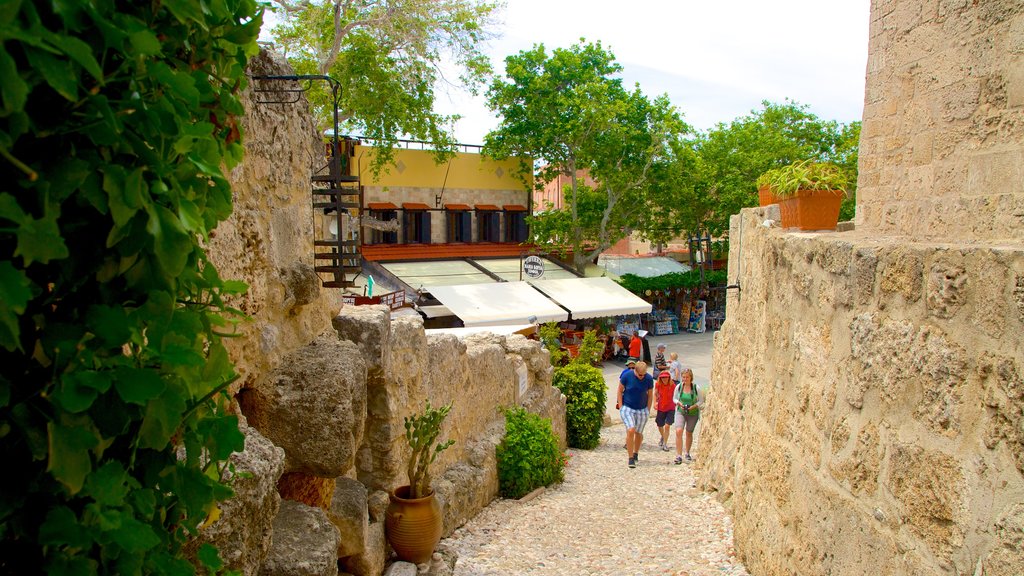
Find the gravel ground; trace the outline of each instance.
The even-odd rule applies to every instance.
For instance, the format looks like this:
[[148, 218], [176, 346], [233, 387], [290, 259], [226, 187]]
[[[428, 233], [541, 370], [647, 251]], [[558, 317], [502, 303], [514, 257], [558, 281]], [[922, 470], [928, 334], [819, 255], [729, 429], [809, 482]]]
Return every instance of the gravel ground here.
[[715, 575], [748, 575], [735, 555], [731, 520], [716, 499], [695, 489], [694, 474], [689, 464], [673, 465], [674, 453], [657, 449], [657, 431], [652, 420], [648, 423], [637, 469], [628, 469], [624, 447], [625, 431], [620, 422], [602, 431], [601, 445], [593, 451], [571, 450], [564, 484], [553, 486], [529, 502], [498, 499], [444, 542], [459, 553], [455, 574], [459, 576], [533, 574], [571, 575], [588, 574], [626, 575], [669, 574], [696, 576]]

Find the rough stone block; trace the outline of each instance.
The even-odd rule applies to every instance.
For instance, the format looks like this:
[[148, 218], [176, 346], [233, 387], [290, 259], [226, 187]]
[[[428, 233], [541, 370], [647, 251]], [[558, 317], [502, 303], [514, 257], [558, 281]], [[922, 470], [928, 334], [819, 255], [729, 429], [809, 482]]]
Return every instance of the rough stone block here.
[[320, 295], [321, 281], [313, 267], [308, 264], [300, 262], [281, 269], [280, 275], [285, 287], [285, 297], [282, 305], [290, 313], [294, 313], [295, 309], [316, 302]]
[[1024, 574], [1024, 556], [1021, 552], [1024, 548], [1024, 503], [1017, 503], [1008, 507], [995, 524], [996, 534], [996, 544], [984, 561], [983, 567], [985, 576], [1007, 576]]
[[219, 504], [221, 512], [220, 518], [202, 530], [198, 538], [190, 543], [188, 548], [192, 554], [202, 543], [210, 543], [218, 547], [222, 558], [228, 568], [241, 571], [244, 576], [252, 576], [259, 574], [261, 564], [270, 552], [273, 522], [278, 513], [280, 502], [275, 483], [284, 471], [284, 450], [275, 446], [253, 428], [241, 423], [240, 428], [245, 436], [245, 450], [231, 455], [228, 483], [235, 492], [233, 497]]
[[338, 575], [337, 551], [339, 536], [337, 529], [328, 519], [324, 510], [288, 500], [281, 502], [280, 510], [273, 523], [273, 541], [270, 552], [262, 566], [261, 574], [265, 576], [334, 576]]
[[906, 302], [916, 302], [921, 296], [923, 263], [920, 254], [901, 248], [897, 248], [888, 252], [882, 257], [881, 266], [881, 279], [879, 285], [883, 292], [899, 294], [903, 296]]
[[942, 453], [909, 444], [896, 444], [891, 450], [888, 463], [889, 469], [887, 484], [894, 497], [901, 503], [906, 524], [914, 534], [923, 540], [935, 554], [947, 560], [951, 558], [953, 551], [963, 544], [962, 513], [965, 493], [963, 472], [957, 461]]
[[383, 572], [390, 550], [385, 535], [384, 521], [368, 523], [363, 553], [341, 559], [341, 563], [345, 570], [356, 576], [378, 576]]
[[367, 368], [371, 373], [384, 370], [391, 332], [390, 311], [388, 307], [382, 306], [343, 306], [338, 315], [332, 320], [332, 324], [340, 339], [350, 341], [356, 344], [361, 351]]
[[355, 344], [337, 339], [332, 333], [320, 337], [311, 344], [288, 355], [280, 366], [239, 395], [240, 404], [250, 423], [277, 445], [285, 449], [287, 469], [327, 478], [334, 478], [342, 475], [353, 467], [357, 447], [361, 441], [366, 411], [366, 370], [362, 355]]
[[931, 263], [927, 274], [926, 303], [929, 314], [941, 318], [951, 318], [962, 308], [967, 298], [967, 291], [969, 287], [969, 277], [962, 263], [962, 255], [958, 253], [954, 254], [948, 253], [941, 255]]
[[388, 566], [384, 572], [383, 576], [416, 576], [418, 573], [417, 565], [409, 562], [401, 561], [396, 561]]
[[313, 507], [317, 507], [327, 510], [330, 506], [333, 493], [335, 489], [335, 480], [331, 478], [324, 478], [300, 472], [290, 472], [283, 475], [278, 483], [278, 491], [283, 499], [297, 501]]
[[359, 554], [364, 551], [369, 521], [367, 490], [365, 486], [356, 480], [348, 478], [338, 478], [330, 508], [327, 512], [330, 520], [339, 529], [340, 537], [337, 554], [338, 558]]

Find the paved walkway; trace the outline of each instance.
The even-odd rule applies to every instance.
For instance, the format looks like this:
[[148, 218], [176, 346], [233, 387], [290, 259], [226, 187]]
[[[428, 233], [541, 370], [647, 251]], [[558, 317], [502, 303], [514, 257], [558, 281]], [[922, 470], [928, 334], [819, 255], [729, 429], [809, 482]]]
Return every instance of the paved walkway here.
[[[603, 430], [601, 444], [592, 451], [571, 450], [565, 481], [527, 502], [498, 499], [444, 542], [458, 551], [456, 576], [533, 574], [570, 575], [620, 575], [674, 574], [696, 576], [748, 574], [734, 554], [731, 521], [720, 504], [711, 496], [696, 489], [691, 465], [673, 465], [674, 453], [657, 450], [657, 431], [652, 420], [648, 425], [638, 467], [629, 470], [624, 445], [625, 431], [616, 414], [612, 426]], [[686, 361], [686, 344], [693, 345], [689, 358], [697, 376], [706, 375], [710, 362], [710, 335], [681, 335], [668, 347]], [[622, 368], [608, 363], [604, 373], [617, 375]]]

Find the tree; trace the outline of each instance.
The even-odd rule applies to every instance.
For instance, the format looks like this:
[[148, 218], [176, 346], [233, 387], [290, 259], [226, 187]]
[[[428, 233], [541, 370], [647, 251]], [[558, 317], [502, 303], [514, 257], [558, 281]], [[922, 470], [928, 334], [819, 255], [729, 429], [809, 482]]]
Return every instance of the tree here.
[[729, 215], [738, 213], [741, 208], [757, 205], [756, 179], [766, 170], [806, 159], [838, 162], [856, 168], [856, 146], [859, 124], [844, 127], [833, 121], [824, 121], [808, 111], [808, 106], [788, 100], [781, 104], [764, 101], [762, 110], [756, 110], [727, 124], [722, 123], [691, 142], [698, 159], [692, 160], [689, 173], [695, 180], [691, 187], [683, 186], [674, 188], [676, 195], [671, 204], [678, 218], [699, 229], [704, 228], [716, 236], [727, 232]]
[[[580, 44], [547, 53], [542, 44], [506, 58], [506, 78], [496, 78], [487, 93], [488, 106], [502, 118], [500, 126], [485, 137], [484, 153], [497, 159], [528, 156], [540, 162], [534, 183], [539, 189], [561, 174], [570, 179], [565, 191], [565, 211], [548, 211], [530, 219], [533, 235], [561, 252], [572, 252], [574, 268], [582, 272], [587, 262], [635, 230], [643, 231], [649, 222], [653, 174], [670, 161], [674, 139], [690, 130], [664, 95], [651, 101], [637, 87], [626, 91], [617, 75], [622, 68], [600, 43], [588, 44], [583, 39]], [[587, 185], [581, 175], [586, 172], [595, 184]]]
[[[378, 169], [392, 160], [391, 147], [403, 136], [433, 143], [440, 161], [455, 151], [452, 124], [458, 117], [434, 113], [435, 85], [445, 78], [440, 68], [446, 56], [452, 58], [461, 68], [460, 80], [474, 92], [490, 73], [489, 59], [479, 50], [480, 43], [491, 37], [490, 26], [499, 3], [485, 0], [275, 0], [286, 21], [271, 31], [297, 73], [329, 75], [342, 84], [339, 108], [342, 130], [360, 132], [378, 144], [374, 166]], [[333, 128], [331, 93], [321, 86], [313, 86], [308, 95], [321, 129]]]

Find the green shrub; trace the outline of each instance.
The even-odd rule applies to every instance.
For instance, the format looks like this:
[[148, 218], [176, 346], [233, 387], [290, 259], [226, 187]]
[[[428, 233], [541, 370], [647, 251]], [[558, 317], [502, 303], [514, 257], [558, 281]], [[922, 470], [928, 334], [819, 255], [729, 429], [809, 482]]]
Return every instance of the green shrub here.
[[[215, 226], [232, 212], [232, 191], [225, 175], [242, 157], [239, 90], [244, 86], [247, 57], [256, 53], [262, 10], [255, 0], [169, 0], [154, 2], [3, 2], [0, 11], [0, 394], [0, 459], [7, 465], [0, 488], [0, 574], [191, 574], [196, 571], [183, 547], [202, 522], [218, 517], [217, 501], [229, 497], [227, 458], [245, 444], [236, 416], [229, 414], [226, 388], [238, 378], [222, 340], [240, 317], [227, 300], [246, 289], [242, 282], [223, 280], [203, 249]], [[208, 543], [194, 553], [203, 574], [219, 572], [224, 563]]]
[[552, 430], [550, 420], [528, 412], [521, 408], [513, 408], [505, 411], [506, 421], [506, 432], [502, 442], [497, 447], [497, 465], [501, 496], [508, 498], [520, 498], [538, 487], [550, 485], [563, 479], [566, 458], [559, 448], [557, 439]]
[[601, 370], [583, 363], [573, 363], [556, 370], [552, 382], [567, 397], [566, 418], [567, 440], [570, 447], [585, 449], [591, 449], [597, 446], [600, 440], [600, 433], [606, 408], [607, 388]]

